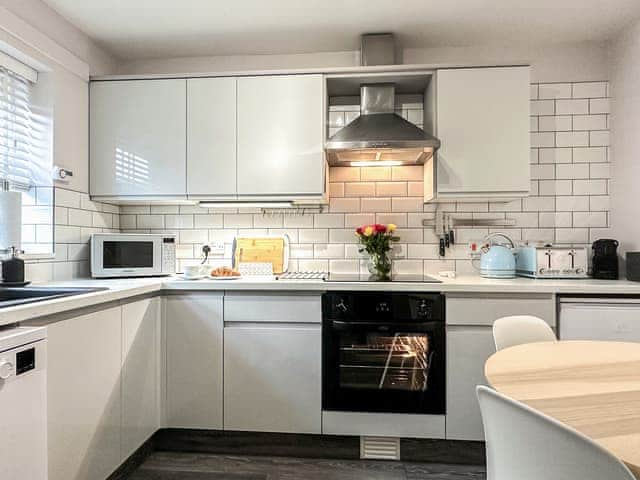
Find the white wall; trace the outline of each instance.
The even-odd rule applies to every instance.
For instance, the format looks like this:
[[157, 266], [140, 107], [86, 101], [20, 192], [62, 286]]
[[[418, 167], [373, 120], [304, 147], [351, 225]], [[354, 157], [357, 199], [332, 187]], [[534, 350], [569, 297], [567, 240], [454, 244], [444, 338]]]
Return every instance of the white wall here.
[[[402, 64], [532, 64], [532, 82], [569, 82], [602, 81], [608, 79], [607, 49], [605, 44], [583, 43], [540, 46], [534, 45], [499, 46], [405, 49], [402, 53]], [[359, 66], [359, 51], [291, 55], [258, 55], [193, 57], [139, 60], [120, 63], [117, 69], [119, 74], [195, 73], [271, 69], [339, 67]]]
[[[89, 65], [92, 74], [107, 74], [114, 71], [117, 59], [98, 46], [84, 33], [61, 16], [54, 10], [40, 0], [0, 0], [0, 5], [64, 48]], [[0, 25], [4, 22], [0, 18]]]
[[38, 70], [47, 72], [42, 78], [52, 90], [51, 103], [53, 107], [54, 137], [53, 163], [74, 171], [74, 176], [62, 187], [81, 192], [88, 192], [88, 75], [111, 73], [116, 60], [98, 47], [87, 37], [39, 0], [0, 0], [0, 48], [28, 63], [34, 63]]
[[612, 155], [613, 159], [612, 184], [612, 236], [621, 242], [621, 253], [640, 250], [640, 223], [638, 219], [640, 212], [639, 200], [640, 180], [640, 21], [624, 31], [611, 45], [610, 56], [612, 108]]

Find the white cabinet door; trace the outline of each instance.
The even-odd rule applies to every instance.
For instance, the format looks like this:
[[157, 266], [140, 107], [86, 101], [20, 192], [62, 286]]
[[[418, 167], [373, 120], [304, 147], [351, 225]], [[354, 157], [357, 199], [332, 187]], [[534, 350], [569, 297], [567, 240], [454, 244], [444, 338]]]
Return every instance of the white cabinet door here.
[[164, 80], [144, 80], [93, 82], [90, 87], [90, 194], [94, 196], [184, 196], [186, 192], [186, 79], [168, 79]]
[[120, 379], [121, 355], [121, 307], [117, 307], [54, 323], [48, 326], [48, 354], [47, 377], [48, 405], [48, 450], [49, 480], [85, 480], [105, 479], [120, 463], [121, 384]]
[[225, 326], [224, 337], [224, 429], [229, 430], [300, 433], [321, 433], [321, 325], [276, 323], [261, 325], [250, 323], [233, 323]]
[[598, 299], [591, 298], [585, 299], [562, 300], [560, 304], [559, 319], [559, 340], [588, 340], [607, 341], [640, 342], [640, 303], [636, 299], [614, 298], [604, 298]]
[[447, 439], [462, 440], [484, 440], [482, 420], [475, 392], [476, 385], [487, 383], [484, 374], [484, 365], [486, 361], [495, 351], [491, 327], [461, 326], [447, 326], [447, 400], [446, 433]]
[[221, 294], [213, 293], [204, 294], [170, 295], [165, 298], [166, 372], [166, 422], [168, 427], [187, 428], [222, 429], [223, 399], [222, 395], [223, 379], [223, 302]]
[[323, 80], [321, 75], [296, 75], [292, 76], [268, 76], [238, 78], [237, 124], [238, 128], [238, 195], [321, 195], [324, 190], [323, 113], [324, 107]]
[[160, 367], [159, 335], [160, 331], [160, 298], [153, 298], [125, 304], [122, 308], [122, 456], [123, 461], [146, 441], [160, 427]]
[[437, 75], [436, 93], [437, 99], [437, 135], [441, 141], [441, 147], [437, 153], [437, 194], [441, 198], [522, 196], [528, 194], [530, 187], [530, 109], [529, 105], [530, 87], [529, 67], [501, 67], [497, 68], [485, 68], [438, 70]]
[[199, 78], [187, 80], [187, 194], [192, 195], [213, 196], [236, 195], [236, 78]]

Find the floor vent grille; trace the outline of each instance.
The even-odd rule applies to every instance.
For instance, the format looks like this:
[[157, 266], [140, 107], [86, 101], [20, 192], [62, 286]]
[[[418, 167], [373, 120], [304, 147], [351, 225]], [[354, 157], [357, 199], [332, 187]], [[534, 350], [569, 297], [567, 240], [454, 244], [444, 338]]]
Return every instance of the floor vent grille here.
[[388, 460], [400, 460], [400, 438], [380, 437], [360, 437], [360, 458], [363, 459]]

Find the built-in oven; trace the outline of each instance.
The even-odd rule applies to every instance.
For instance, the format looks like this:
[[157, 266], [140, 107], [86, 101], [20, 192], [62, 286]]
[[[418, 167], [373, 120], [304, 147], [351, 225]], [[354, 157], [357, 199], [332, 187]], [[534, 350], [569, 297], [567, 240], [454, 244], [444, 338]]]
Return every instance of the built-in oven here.
[[97, 278], [120, 277], [136, 277], [170, 275], [176, 273], [176, 243], [174, 235], [156, 234], [117, 234], [101, 233], [91, 235], [91, 276]]
[[445, 321], [444, 298], [441, 294], [425, 293], [329, 292], [323, 295], [323, 410], [341, 411], [445, 414]]

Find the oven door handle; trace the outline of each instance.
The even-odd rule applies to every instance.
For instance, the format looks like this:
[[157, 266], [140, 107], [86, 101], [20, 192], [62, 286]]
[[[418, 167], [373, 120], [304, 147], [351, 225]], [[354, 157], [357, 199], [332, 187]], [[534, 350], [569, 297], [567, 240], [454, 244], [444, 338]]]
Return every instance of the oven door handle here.
[[408, 323], [390, 323], [368, 322], [349, 322], [334, 320], [331, 323], [334, 330], [345, 331], [367, 328], [372, 328], [376, 330], [392, 330], [396, 331], [400, 330], [407, 331], [417, 331], [419, 332], [432, 330], [443, 326], [443, 322], [430, 322]]

